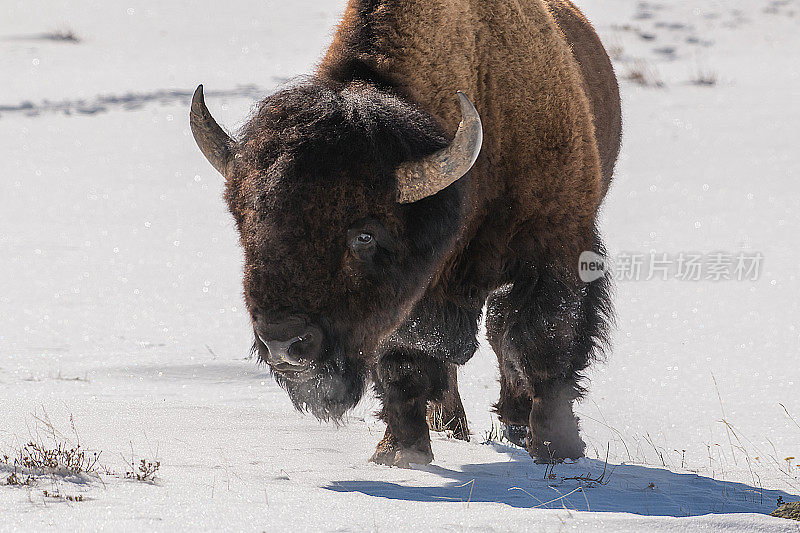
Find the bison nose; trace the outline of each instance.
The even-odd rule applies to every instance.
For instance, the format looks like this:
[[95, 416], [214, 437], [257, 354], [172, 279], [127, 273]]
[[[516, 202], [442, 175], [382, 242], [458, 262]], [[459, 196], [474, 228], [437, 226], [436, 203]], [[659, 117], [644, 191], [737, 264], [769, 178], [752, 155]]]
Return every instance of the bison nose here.
[[322, 331], [317, 325], [309, 324], [304, 320], [294, 318], [278, 324], [264, 324], [257, 320], [257, 333], [260, 339], [269, 351], [270, 362], [277, 364], [283, 363], [295, 366], [307, 366], [316, 359], [322, 344]]

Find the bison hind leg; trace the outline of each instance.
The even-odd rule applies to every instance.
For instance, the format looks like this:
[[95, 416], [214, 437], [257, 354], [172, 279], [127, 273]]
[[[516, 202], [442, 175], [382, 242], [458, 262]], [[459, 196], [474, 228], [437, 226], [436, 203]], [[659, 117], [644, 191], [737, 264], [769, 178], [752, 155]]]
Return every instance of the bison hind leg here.
[[[487, 304], [487, 335], [498, 358], [501, 375], [501, 399], [495, 407], [502, 422], [508, 426], [528, 426], [526, 448], [537, 461], [554, 462], [569, 458], [575, 459], [583, 456], [585, 445], [579, 434], [579, 422], [573, 411], [573, 404], [585, 392], [580, 384], [583, 372], [606, 343], [608, 324], [612, 321], [608, 278], [604, 277], [589, 283], [582, 283], [569, 272], [554, 265], [542, 264], [535, 269], [521, 270], [513, 283], [494, 293]], [[597, 252], [603, 249], [598, 240]]]

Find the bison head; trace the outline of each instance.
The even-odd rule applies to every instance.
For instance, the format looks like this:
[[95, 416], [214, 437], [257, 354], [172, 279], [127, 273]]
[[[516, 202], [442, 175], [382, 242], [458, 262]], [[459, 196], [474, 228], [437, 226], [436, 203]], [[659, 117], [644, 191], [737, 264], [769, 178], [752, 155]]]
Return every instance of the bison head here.
[[226, 200], [237, 224], [245, 257], [244, 293], [255, 334], [255, 349], [300, 410], [309, 410], [320, 419], [338, 419], [359, 401], [378, 345], [404, 322], [431, 282], [439, 274], [460, 233], [467, 203], [462, 179], [477, 159], [482, 140], [481, 120], [469, 100], [459, 92], [463, 119], [452, 143], [433, 118], [402, 99], [362, 82], [340, 85], [314, 80], [276, 94], [263, 101], [237, 141], [228, 136], [209, 114], [200, 85], [192, 101], [191, 126], [198, 145], [211, 164], [227, 179]]

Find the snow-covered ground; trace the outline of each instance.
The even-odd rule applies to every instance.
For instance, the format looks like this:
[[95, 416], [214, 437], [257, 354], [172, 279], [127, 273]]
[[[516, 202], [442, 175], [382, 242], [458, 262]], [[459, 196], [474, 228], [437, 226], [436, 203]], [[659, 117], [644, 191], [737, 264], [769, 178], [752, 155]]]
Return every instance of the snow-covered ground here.
[[[602, 227], [611, 255], [703, 253], [764, 254], [758, 281], [620, 281], [617, 285], [618, 322], [612, 354], [591, 372], [590, 394], [578, 407], [590, 457], [548, 472], [519, 449], [497, 442], [482, 444], [492, 424], [488, 408], [498, 395], [496, 362], [487, 344], [461, 372], [460, 386], [474, 435], [470, 444], [434, 435], [435, 463], [412, 471], [375, 466], [366, 461], [383, 432], [372, 398], [364, 400], [341, 428], [293, 412], [286, 394], [247, 356], [252, 336], [241, 298], [241, 256], [232, 222], [221, 199], [222, 182], [198, 152], [188, 128], [187, 103], [195, 84], [203, 81], [214, 116], [233, 128], [242, 124], [257, 98], [310, 69], [323, 51], [344, 5], [343, 0], [192, 2], [7, 0], [0, 25], [0, 461], [32, 440], [52, 446], [59, 442], [101, 453], [99, 477], [41, 477], [33, 487], [0, 486], [0, 530], [363, 530], [798, 531], [798, 524], [765, 516], [782, 501], [800, 500], [800, 447], [800, 320], [797, 235], [800, 228], [800, 104], [800, 0], [730, 0], [642, 2], [627, 0], [580, 0], [614, 55], [619, 76], [639, 77], [647, 86], [623, 80], [626, 134], [615, 184], [604, 209]], [[130, 462], [160, 461], [155, 484], [125, 479]], [[45, 39], [47, 33], [71, 31], [80, 41]], [[565, 478], [599, 477], [605, 468], [603, 484]], [[0, 464], [0, 483], [14, 469]]]

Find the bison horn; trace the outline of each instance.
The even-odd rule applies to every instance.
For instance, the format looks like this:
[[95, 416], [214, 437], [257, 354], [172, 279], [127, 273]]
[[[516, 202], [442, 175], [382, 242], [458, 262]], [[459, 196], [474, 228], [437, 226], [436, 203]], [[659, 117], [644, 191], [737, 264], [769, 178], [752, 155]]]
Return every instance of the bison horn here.
[[229, 164], [232, 160], [233, 149], [235, 142], [217, 123], [211, 115], [205, 104], [203, 90], [203, 86], [199, 85], [193, 96], [190, 113], [190, 124], [192, 132], [198, 146], [205, 157], [220, 174], [227, 177]]
[[401, 164], [396, 173], [399, 203], [411, 203], [433, 195], [444, 189], [462, 177], [471, 169], [478, 157], [482, 146], [483, 134], [481, 119], [477, 111], [467, 96], [459, 90], [458, 95], [461, 107], [462, 117], [458, 130], [452, 143], [447, 147], [421, 160]]

